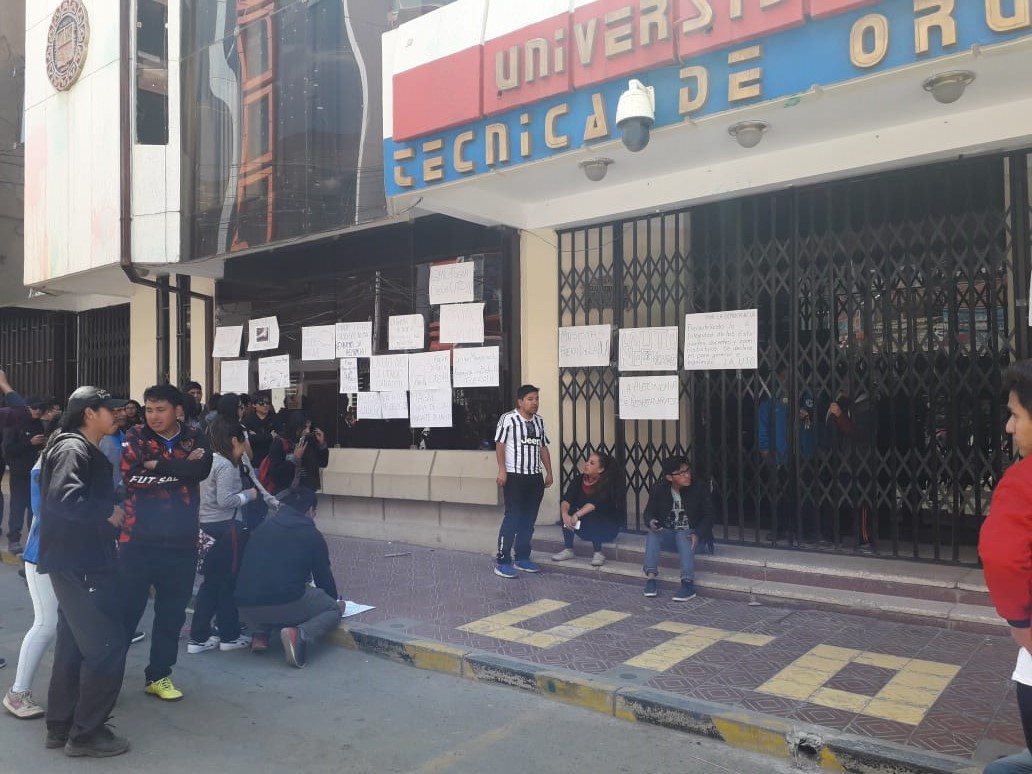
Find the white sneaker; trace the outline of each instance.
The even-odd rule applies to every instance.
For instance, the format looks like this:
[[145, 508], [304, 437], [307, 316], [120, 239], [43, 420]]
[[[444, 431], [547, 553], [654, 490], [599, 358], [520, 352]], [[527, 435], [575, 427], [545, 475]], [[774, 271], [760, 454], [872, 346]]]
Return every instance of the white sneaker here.
[[218, 645], [220, 651], [229, 651], [248, 648], [251, 646], [252, 639], [249, 635], [240, 634], [235, 640], [229, 641], [220, 641], [219, 646]]
[[568, 560], [574, 558], [575, 554], [573, 550], [568, 548], [566, 548], [561, 551], [551, 556], [552, 561], [558, 562]]
[[203, 642], [197, 642], [192, 640], [188, 641], [187, 648], [188, 654], [197, 654], [213, 650], [219, 647], [220, 642], [218, 636], [212, 636]]
[[600, 567], [605, 564], [606, 558], [602, 552], [594, 552], [593, 557], [590, 564], [595, 567]]

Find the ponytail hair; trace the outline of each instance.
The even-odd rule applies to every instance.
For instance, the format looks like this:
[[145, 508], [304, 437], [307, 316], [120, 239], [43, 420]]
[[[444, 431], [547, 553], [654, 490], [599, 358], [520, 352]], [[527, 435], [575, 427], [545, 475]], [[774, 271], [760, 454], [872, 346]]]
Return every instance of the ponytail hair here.
[[227, 459], [232, 460], [233, 444], [234, 439], [241, 443], [247, 441], [244, 429], [237, 418], [231, 421], [222, 416], [218, 416], [209, 424], [208, 433], [212, 450]]

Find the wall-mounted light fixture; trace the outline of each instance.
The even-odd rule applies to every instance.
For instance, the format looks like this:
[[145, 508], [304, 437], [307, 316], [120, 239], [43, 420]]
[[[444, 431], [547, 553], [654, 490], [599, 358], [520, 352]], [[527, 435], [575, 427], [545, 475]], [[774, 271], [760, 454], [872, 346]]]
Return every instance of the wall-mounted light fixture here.
[[583, 171], [588, 180], [594, 182], [598, 182], [602, 180], [606, 177], [609, 166], [615, 162], [611, 158], [597, 157], [580, 162], [579, 166]]
[[928, 78], [923, 83], [923, 88], [930, 93], [937, 102], [944, 104], [949, 104], [957, 101], [964, 94], [966, 87], [975, 80], [975, 73], [967, 70], [941, 72]]
[[764, 121], [742, 121], [729, 127], [728, 132], [731, 136], [735, 138], [739, 145], [744, 148], [752, 148], [759, 144], [770, 125]]

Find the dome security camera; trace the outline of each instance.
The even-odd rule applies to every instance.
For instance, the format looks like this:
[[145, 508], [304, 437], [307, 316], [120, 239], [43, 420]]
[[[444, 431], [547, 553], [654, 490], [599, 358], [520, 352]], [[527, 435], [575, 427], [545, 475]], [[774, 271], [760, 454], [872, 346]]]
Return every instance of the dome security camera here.
[[616, 126], [620, 130], [624, 146], [632, 152], [641, 152], [650, 142], [650, 131], [655, 122], [655, 93], [653, 87], [647, 86], [635, 79], [630, 79], [628, 88], [619, 99], [616, 116]]

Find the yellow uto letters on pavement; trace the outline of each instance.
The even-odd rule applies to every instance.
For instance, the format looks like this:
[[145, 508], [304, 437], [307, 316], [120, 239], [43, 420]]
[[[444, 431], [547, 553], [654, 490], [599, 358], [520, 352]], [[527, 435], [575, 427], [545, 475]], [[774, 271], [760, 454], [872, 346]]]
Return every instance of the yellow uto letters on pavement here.
[[541, 632], [537, 632], [522, 628], [517, 625], [545, 614], [568, 607], [568, 603], [547, 599], [543, 599], [507, 611], [480, 619], [459, 627], [460, 630], [483, 635], [498, 639], [525, 644], [541, 648], [551, 648], [592, 631], [627, 618], [629, 614], [606, 610], [601, 610], [569, 621]]

